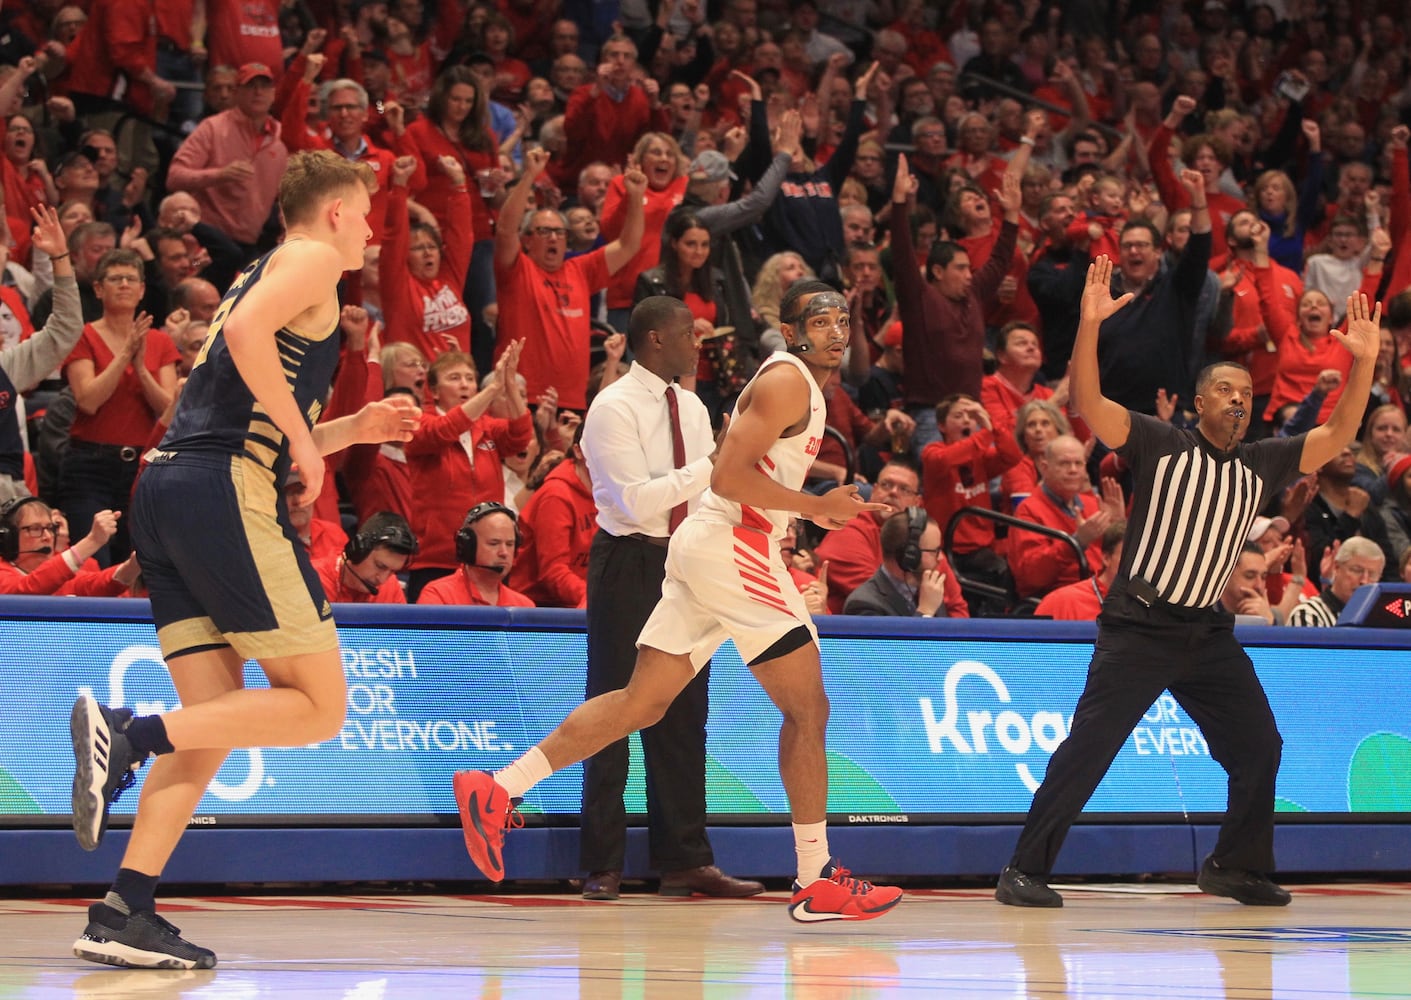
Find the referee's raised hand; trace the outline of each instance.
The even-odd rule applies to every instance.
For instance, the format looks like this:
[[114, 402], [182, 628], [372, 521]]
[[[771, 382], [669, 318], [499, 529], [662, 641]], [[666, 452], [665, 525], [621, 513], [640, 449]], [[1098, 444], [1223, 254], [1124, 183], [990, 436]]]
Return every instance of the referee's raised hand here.
[[1106, 255], [1100, 255], [1089, 265], [1086, 282], [1081, 301], [1081, 319], [1101, 322], [1127, 305], [1134, 297], [1133, 293], [1126, 293], [1114, 300], [1111, 293], [1112, 260]]

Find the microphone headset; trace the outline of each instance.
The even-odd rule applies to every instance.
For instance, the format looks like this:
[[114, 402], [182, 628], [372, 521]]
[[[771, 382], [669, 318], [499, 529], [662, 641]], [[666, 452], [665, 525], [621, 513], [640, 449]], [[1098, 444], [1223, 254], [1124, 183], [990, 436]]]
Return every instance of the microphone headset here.
[[13, 563], [21, 554], [53, 554], [53, 545], [47, 545], [36, 549], [20, 551], [21, 530], [18, 526], [19, 514], [25, 505], [35, 503], [47, 506], [41, 498], [32, 496], [10, 498], [0, 505], [0, 558]]
[[491, 566], [479, 564], [476, 560], [477, 550], [477, 537], [474, 530], [474, 524], [485, 517], [498, 513], [508, 516], [515, 527], [515, 544], [517, 549], [522, 545], [522, 539], [515, 512], [502, 503], [491, 501], [484, 501], [471, 508], [455, 536], [455, 550], [457, 559], [460, 563], [496, 573], [503, 576], [509, 571], [507, 567]]
[[360, 530], [350, 538], [344, 549], [344, 567], [371, 595], [380, 591], [377, 585], [357, 572], [353, 567], [367, 559], [377, 548], [384, 547], [408, 558], [408, 565], [419, 550], [419, 543], [405, 519], [394, 513], [384, 511], [373, 515], [365, 522]]
[[907, 525], [906, 542], [898, 558], [898, 565], [906, 573], [918, 573], [921, 569], [922, 559], [921, 538], [930, 521], [923, 507], [911, 507], [906, 509]]

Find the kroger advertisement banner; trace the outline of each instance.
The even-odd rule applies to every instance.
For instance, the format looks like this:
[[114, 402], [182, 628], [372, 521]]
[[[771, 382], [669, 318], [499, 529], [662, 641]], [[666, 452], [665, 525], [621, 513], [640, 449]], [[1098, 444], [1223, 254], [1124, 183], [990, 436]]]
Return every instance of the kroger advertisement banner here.
[[[499, 768], [549, 731], [582, 697], [584, 640], [574, 613], [484, 614], [413, 609], [360, 613], [341, 630], [349, 712], [339, 737], [312, 747], [235, 751], [202, 802], [198, 814], [222, 825], [249, 821], [418, 823], [455, 811], [448, 778], [454, 768]], [[934, 636], [824, 635], [824, 668], [832, 704], [830, 812], [846, 822], [881, 823], [1023, 814], [1052, 751], [1065, 736], [1091, 651], [1091, 632], [1049, 623], [941, 623]], [[1278, 808], [1318, 814], [1411, 813], [1411, 674], [1406, 648], [1277, 647], [1249, 645], [1286, 739]], [[16, 617], [14, 603], [3, 602], [0, 619], [0, 825], [55, 823], [68, 811], [72, 760], [67, 731], [68, 709], [78, 691], [145, 714], [177, 703], [149, 622]], [[1174, 700], [1165, 694], [1132, 733], [1088, 808], [1093, 813], [1179, 815], [1223, 810], [1226, 779], [1198, 731]], [[786, 801], [776, 773], [777, 716], [729, 644], [712, 664], [708, 802], [711, 814], [786, 818]], [[575, 766], [533, 789], [525, 810], [572, 819], [578, 812], [581, 772]], [[641, 769], [634, 765], [629, 807], [641, 813]], [[119, 818], [136, 806], [131, 792], [115, 810]], [[49, 614], [80, 604], [45, 601]], [[1324, 641], [1347, 642], [1348, 630], [1335, 630]], [[246, 676], [251, 687], [264, 683], [252, 666]], [[1320, 631], [1302, 629], [1299, 638], [1318, 639]], [[143, 605], [121, 601], [126, 615]]]

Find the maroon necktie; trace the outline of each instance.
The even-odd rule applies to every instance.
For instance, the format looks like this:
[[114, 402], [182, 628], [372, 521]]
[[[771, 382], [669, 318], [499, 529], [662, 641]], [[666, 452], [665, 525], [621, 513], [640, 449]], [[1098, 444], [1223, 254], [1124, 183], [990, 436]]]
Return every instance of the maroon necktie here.
[[[674, 469], [684, 468], [686, 462], [685, 445], [680, 420], [677, 388], [674, 384], [667, 387], [666, 396], [671, 426]], [[669, 517], [669, 533], [674, 533], [687, 516], [687, 503], [683, 501], [671, 509]]]

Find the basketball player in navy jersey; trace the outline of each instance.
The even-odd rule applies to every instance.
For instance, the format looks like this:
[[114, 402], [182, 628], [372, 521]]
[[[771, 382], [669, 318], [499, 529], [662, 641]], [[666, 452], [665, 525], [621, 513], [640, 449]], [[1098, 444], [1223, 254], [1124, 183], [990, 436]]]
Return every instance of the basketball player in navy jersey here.
[[861, 920], [878, 917], [899, 903], [901, 890], [856, 879], [829, 852], [825, 821], [828, 785], [825, 738], [829, 706], [822, 679], [817, 633], [803, 599], [785, 570], [778, 544], [794, 511], [828, 528], [840, 527], [853, 517], [886, 505], [861, 502], [854, 486], [840, 487], [820, 497], [800, 490], [821, 441], [826, 410], [820, 387], [839, 369], [849, 337], [849, 307], [843, 296], [819, 281], [800, 281], [791, 286], [780, 304], [781, 328], [791, 351], [771, 354], [741, 395], [701, 503], [670, 538], [662, 596], [638, 638], [638, 657], [627, 687], [587, 700], [541, 743], [500, 772], [460, 771], [453, 782], [469, 853], [483, 874], [495, 882], [503, 878], [502, 842], [514, 799], [544, 778], [655, 722], [728, 637], [783, 717], [779, 741], [779, 769], [792, 814], [799, 869], [789, 913], [798, 921]]
[[[223, 297], [169, 430], [138, 483], [132, 508], [133, 535], [147, 582], [160, 644], [183, 708], [140, 718], [83, 696], [76, 701], [70, 721], [74, 750], [73, 824], [81, 846], [92, 851], [104, 835], [110, 803], [135, 780], [133, 772], [150, 754], [159, 756], [145, 782], [130, 840], [110, 892], [89, 908], [90, 923], [73, 948], [80, 958], [117, 966], [178, 969], [215, 967], [216, 955], [181, 938], [178, 930], [155, 912], [154, 893], [161, 872], [211, 779], [232, 748], [306, 745], [333, 737], [345, 716], [345, 682], [329, 602], [289, 522], [289, 504], [311, 505], [323, 486], [323, 455], [354, 444], [409, 441], [419, 413], [409, 400], [372, 403], [353, 416], [317, 424], [339, 354], [337, 286], [344, 271], [360, 269], [368, 237], [369, 190], [360, 167], [330, 152], [310, 152], [292, 156], [278, 194], [287, 234], [281, 245], [246, 268]], [[255, 658], [270, 682], [267, 690], [244, 690], [243, 666]], [[281, 490], [293, 467], [303, 490]]]

